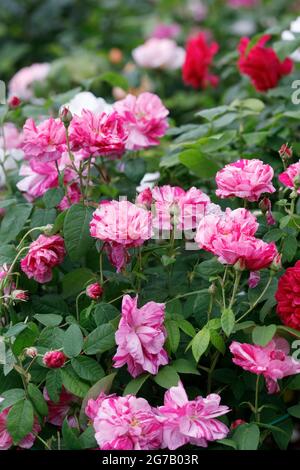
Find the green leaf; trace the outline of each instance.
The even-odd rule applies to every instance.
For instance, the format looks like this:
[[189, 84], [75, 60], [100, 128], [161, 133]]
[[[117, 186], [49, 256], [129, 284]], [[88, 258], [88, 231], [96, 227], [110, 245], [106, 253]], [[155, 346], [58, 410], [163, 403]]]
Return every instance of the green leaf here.
[[221, 319], [221, 324], [222, 328], [225, 333], [228, 338], [232, 332], [234, 328], [235, 322], [235, 317], [233, 312], [231, 308], [224, 308], [222, 312]]
[[47, 191], [43, 196], [43, 201], [47, 209], [55, 208], [60, 202], [63, 199], [64, 195], [64, 190], [61, 188], [52, 188]]
[[160, 369], [158, 373], [153, 379], [157, 384], [164, 388], [168, 389], [173, 386], [177, 386], [180, 379], [180, 378], [175, 369], [171, 366], [165, 366]]
[[0, 243], [3, 244], [8, 243], [15, 240], [17, 236], [23, 228], [26, 222], [30, 215], [32, 208], [31, 204], [25, 203], [27, 204], [20, 204], [10, 207], [8, 211], [7, 210], [1, 222], [0, 235]]
[[280, 240], [284, 234], [284, 232], [280, 229], [276, 228], [278, 229], [273, 229], [267, 232], [263, 237], [263, 239], [264, 241], [269, 243], [270, 242], [275, 241], [275, 242]]
[[0, 403], [0, 412], [1, 412], [6, 409], [17, 403], [25, 398], [25, 392], [23, 389], [15, 388], [16, 389], [12, 389], [2, 392], [0, 397], [4, 399]]
[[204, 279], [208, 279], [212, 276], [215, 276], [223, 273], [224, 271], [224, 265], [222, 265], [215, 257], [213, 258], [202, 262], [197, 266], [195, 270], [197, 274], [198, 274]]
[[75, 357], [79, 355], [82, 349], [83, 343], [83, 336], [81, 330], [79, 326], [75, 324], [73, 324], [69, 326], [69, 327], [65, 332], [64, 337], [63, 348], [65, 355], [71, 358], [71, 357]]
[[237, 444], [237, 450], [257, 450], [259, 444], [260, 432], [259, 427], [255, 424], [251, 423], [249, 424], [243, 424], [237, 427], [234, 433], [232, 438]]
[[126, 91], [128, 90], [129, 86], [127, 79], [122, 75], [118, 73], [110, 71], [108, 71], [101, 74], [100, 75], [100, 76], [96, 78], [100, 80], [106, 82], [113, 87], [119, 87]]
[[144, 160], [140, 158], [132, 158], [134, 159], [127, 160], [125, 164], [125, 168], [124, 172], [128, 179], [137, 184], [140, 182], [144, 175], [146, 171], [146, 165]]
[[255, 326], [255, 327], [252, 332], [252, 339], [254, 343], [261, 346], [265, 346], [271, 341], [274, 336], [276, 332], [277, 326], [272, 324], [273, 325]]
[[[32, 228], [45, 226], [49, 224], [53, 224], [55, 220], [56, 216], [56, 210], [52, 208], [50, 209], [45, 209], [37, 207], [34, 210], [31, 220], [30, 227]], [[39, 231], [35, 230], [32, 235], [36, 238], [41, 234], [41, 231]]]
[[60, 369], [55, 370], [55, 369], [48, 371], [46, 378], [46, 388], [49, 396], [51, 400], [56, 404], [59, 400], [60, 395], [62, 390], [62, 378]]
[[194, 173], [198, 176], [204, 178], [210, 178], [214, 176], [219, 171], [220, 167], [212, 158], [208, 158], [198, 150], [191, 149], [189, 150], [185, 150], [179, 154], [179, 158], [180, 162], [188, 168]]
[[[54, 294], [50, 293], [52, 294], [47, 294], [41, 297], [33, 296], [32, 300], [33, 306], [33, 310], [38, 314], [42, 314], [38, 319], [42, 324], [46, 324], [41, 321], [42, 317], [46, 319], [46, 314], [57, 315], [65, 314], [69, 313], [68, 307], [66, 303], [62, 298], [61, 295]], [[57, 325], [51, 325], [45, 326], [55, 326]], [[49, 317], [50, 320], [53, 317]]]
[[89, 389], [89, 385], [81, 380], [73, 370], [69, 367], [66, 367], [61, 369], [62, 382], [65, 388], [70, 392], [79, 397], [84, 398], [87, 393]]
[[196, 363], [194, 361], [185, 359], [183, 357], [172, 362], [172, 367], [179, 373], [187, 374], [200, 375], [200, 373], [197, 369], [196, 367]]
[[77, 261], [84, 257], [87, 252], [94, 242], [90, 235], [89, 224], [92, 218], [93, 210], [92, 208], [79, 204], [75, 204], [70, 207], [64, 220], [64, 228], [63, 228], [65, 244], [68, 253], [72, 261]]
[[34, 317], [37, 321], [45, 326], [53, 327], [57, 326], [62, 322], [63, 318], [61, 315], [53, 314], [35, 314]]
[[286, 261], [291, 262], [295, 256], [297, 251], [298, 246], [298, 242], [296, 237], [290, 235], [283, 239], [282, 248], [283, 262]]
[[16, 336], [20, 333], [27, 328], [27, 324], [23, 323], [18, 323], [10, 327], [6, 333], [4, 333], [4, 336], [8, 338], [15, 336]]
[[125, 396], [129, 394], [137, 395], [138, 392], [142, 386], [146, 381], [149, 378], [150, 374], [142, 374], [142, 375], [132, 380], [127, 384], [123, 393], [123, 396]]
[[180, 329], [187, 335], [193, 338], [196, 334], [196, 331], [192, 324], [188, 321], [184, 319], [177, 320], [177, 322]]
[[61, 329], [58, 327], [46, 327], [41, 333], [38, 340], [38, 345], [46, 348], [50, 350], [51, 349], [58, 349], [62, 348], [63, 344], [64, 336], [65, 332]]
[[113, 327], [110, 323], [106, 323], [101, 325], [91, 332], [87, 337], [84, 342], [83, 350], [87, 355], [102, 353], [114, 347], [115, 345], [115, 332]]
[[102, 367], [96, 360], [89, 357], [84, 356], [80, 356], [71, 360], [71, 364], [73, 368], [80, 378], [93, 382], [97, 381], [103, 377], [104, 377], [105, 373]]
[[79, 437], [79, 441], [82, 449], [90, 449], [97, 448], [97, 443], [95, 437], [95, 431], [93, 427], [94, 426], [88, 426], [85, 430]]
[[95, 320], [97, 326], [99, 326], [105, 323], [109, 322], [118, 316], [119, 316], [120, 313], [118, 309], [112, 305], [102, 302], [95, 306], [93, 313], [93, 316]]
[[32, 431], [34, 419], [33, 408], [31, 402], [28, 400], [23, 400], [13, 405], [8, 414], [6, 423], [7, 429], [13, 440], [16, 445], [27, 435]]
[[220, 353], [224, 355], [225, 354], [226, 348], [224, 340], [221, 335], [214, 330], [210, 330], [210, 340], [212, 344]]
[[102, 378], [88, 390], [87, 394], [86, 394], [82, 403], [80, 412], [79, 421], [81, 425], [82, 428], [86, 428], [87, 418], [85, 414], [85, 410], [87, 403], [89, 399], [96, 399], [102, 391], [103, 392], [107, 394], [109, 393], [112, 386], [112, 384], [116, 375], [116, 372]]
[[82, 449], [80, 441], [74, 429], [74, 428], [69, 427], [68, 421], [66, 417], [63, 422], [62, 429], [62, 433], [64, 448], [67, 450], [80, 450]]
[[288, 408], [287, 410], [290, 415], [297, 418], [300, 418], [300, 404], [299, 404]]
[[175, 353], [177, 350], [179, 345], [180, 339], [180, 332], [176, 321], [172, 320], [167, 320], [165, 321], [165, 325], [167, 332], [167, 343], [169, 344], [171, 352]]
[[28, 391], [28, 395], [38, 413], [43, 416], [47, 416], [48, 414], [48, 407], [42, 393], [37, 386], [31, 383], [29, 383], [27, 391]]
[[209, 345], [210, 339], [210, 332], [208, 328], [203, 328], [203, 329], [199, 331], [193, 339], [192, 342], [192, 349], [193, 355], [197, 363], [199, 361], [200, 357], [204, 354], [207, 349]]
[[5, 263], [10, 264], [11, 264], [16, 256], [17, 253], [15, 247], [12, 245], [5, 245], [1, 244], [0, 249], [0, 264], [2, 267]]
[[218, 443], [232, 448], [236, 450], [237, 448], [237, 443], [231, 439], [226, 439], [226, 438], [224, 439], [219, 440], [215, 441], [218, 442]]
[[39, 335], [39, 330], [36, 324], [32, 322], [28, 322], [30, 323], [27, 323], [27, 328], [20, 333], [19, 333], [14, 342], [12, 346], [13, 353], [17, 356], [19, 356], [25, 348], [30, 347], [34, 345], [35, 341]]
[[68, 298], [77, 295], [80, 291], [84, 290], [87, 284], [95, 279], [96, 279], [94, 273], [90, 269], [84, 268], [79, 268], [73, 270], [64, 276], [62, 281], [63, 291], [63, 297]]

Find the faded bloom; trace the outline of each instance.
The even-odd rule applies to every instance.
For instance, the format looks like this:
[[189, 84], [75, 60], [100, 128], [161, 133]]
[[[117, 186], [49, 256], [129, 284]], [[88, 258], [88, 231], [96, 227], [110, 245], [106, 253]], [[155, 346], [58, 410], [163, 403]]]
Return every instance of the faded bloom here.
[[277, 313], [284, 324], [295, 329], [300, 330], [300, 288], [299, 290], [300, 282], [300, 261], [297, 261], [293, 267], [289, 267], [280, 278], [278, 284], [278, 288], [275, 297], [277, 301]]
[[25, 67], [19, 70], [12, 78], [9, 83], [9, 96], [16, 96], [23, 100], [30, 100], [33, 96], [33, 88], [34, 82], [40, 82], [44, 81], [48, 74], [50, 69], [50, 64], [46, 63], [37, 63], [27, 67]]
[[107, 103], [102, 97], [97, 98], [93, 93], [87, 91], [83, 91], [76, 94], [69, 102], [64, 105], [73, 115], [81, 116], [83, 111], [84, 110], [88, 110], [95, 114], [99, 115], [103, 113], [109, 114], [113, 110], [112, 106]]
[[248, 281], [248, 284], [249, 288], [256, 288], [260, 281], [260, 272], [258, 271], [251, 271], [250, 274]]
[[181, 30], [181, 28], [179, 24], [175, 23], [168, 24], [164, 23], [160, 23], [155, 26], [155, 27], [151, 34], [152, 39], [153, 38], [162, 39], [168, 38], [170, 39], [174, 38], [180, 34]]
[[250, 77], [252, 83], [256, 90], [262, 92], [275, 87], [283, 76], [290, 74], [293, 68], [293, 63], [291, 59], [287, 58], [282, 62], [279, 59], [275, 51], [271, 48], [265, 46], [271, 37], [270, 35], [265, 35], [260, 38], [254, 46], [248, 51], [248, 47], [250, 42], [250, 38], [244, 37], [240, 40], [238, 48], [240, 55], [238, 62], [238, 67], [241, 73]]
[[27, 301], [29, 298], [27, 291], [22, 290], [18, 289], [16, 289], [11, 292], [11, 296], [13, 300]]
[[4, 185], [6, 181], [6, 173], [12, 170], [17, 169], [17, 162], [24, 158], [24, 154], [21, 148], [22, 143], [23, 139], [23, 135], [12, 122], [6, 122], [2, 127], [2, 131], [0, 134], [0, 160], [1, 164], [0, 169], [0, 188]]
[[48, 392], [46, 388], [44, 388], [43, 393], [45, 399], [47, 403], [48, 409], [47, 422], [48, 422], [56, 426], [61, 427], [65, 418], [67, 418], [68, 423], [70, 427], [77, 427], [77, 421], [74, 416], [70, 414], [72, 410], [72, 405], [78, 403], [78, 398], [63, 388], [61, 392], [59, 398], [58, 402], [53, 402], [50, 398]]
[[119, 368], [127, 364], [129, 373], [135, 377], [146, 371], [152, 374], [157, 374], [159, 366], [168, 364], [168, 357], [166, 351], [162, 348], [166, 339], [166, 332], [163, 325], [165, 314], [165, 305], [160, 303], [150, 301], [140, 308], [137, 307], [137, 303], [138, 297], [132, 298], [128, 295], [124, 295], [122, 303], [122, 314], [116, 335], [116, 342], [118, 346], [117, 352], [113, 358], [115, 367]]
[[141, 94], [137, 97], [128, 93], [125, 99], [118, 101], [114, 104], [114, 108], [117, 112], [123, 118], [125, 123], [124, 125], [128, 133], [128, 138], [126, 142], [126, 148], [130, 150], [136, 150], [159, 144], [159, 139], [164, 136], [166, 131], [169, 127], [167, 119], [169, 112], [165, 107], [159, 97], [152, 93], [146, 92]]
[[30, 160], [34, 159], [38, 162], [48, 163], [60, 159], [62, 155], [66, 150], [66, 141], [65, 128], [60, 119], [55, 119], [51, 117], [38, 125], [37, 126], [32, 118], [27, 119], [23, 128], [23, 139], [22, 148], [25, 154], [25, 157]]
[[210, 73], [210, 69], [213, 59], [219, 48], [218, 44], [215, 42], [208, 44], [204, 33], [199, 33], [198, 35], [189, 39], [186, 48], [186, 55], [182, 70], [183, 80], [186, 84], [196, 88], [205, 88], [209, 85], [215, 87], [218, 83], [218, 77]]
[[94, 300], [95, 300], [99, 299], [102, 295], [103, 293], [103, 289], [101, 285], [97, 282], [87, 286], [86, 291], [86, 295], [90, 298]]
[[157, 68], [169, 70], [174, 70], [180, 68], [184, 62], [185, 52], [183, 48], [177, 46], [176, 42], [171, 39], [166, 38], [160, 39], [156, 38], [152, 38], [147, 40], [144, 44], [138, 47], [132, 51], [132, 55], [135, 61], [140, 67], [149, 68]]
[[32, 278], [39, 283], [44, 283], [49, 282], [52, 278], [52, 268], [62, 263], [65, 253], [64, 241], [62, 237], [58, 235], [49, 236], [41, 235], [34, 241], [30, 244], [29, 251], [25, 258], [21, 259], [21, 268], [28, 278]]
[[51, 368], [61, 368], [65, 364], [66, 358], [65, 354], [61, 351], [57, 350], [53, 351], [49, 351], [43, 355], [43, 362], [46, 367]]
[[228, 427], [216, 418], [230, 412], [229, 407], [220, 405], [221, 397], [216, 394], [211, 394], [204, 398], [200, 396], [190, 401], [181, 382], [176, 386], [171, 388], [165, 394], [163, 406], [158, 407], [159, 418], [162, 423], [163, 429], [163, 437], [162, 448], [167, 448], [174, 450], [188, 443], [202, 447], [207, 447], [209, 442], [225, 438], [229, 432]]
[[106, 113], [96, 114], [88, 110], [83, 109], [80, 116], [74, 114], [69, 130], [71, 148], [75, 151], [82, 150], [86, 157], [93, 156], [102, 156], [119, 157], [124, 153], [127, 136], [124, 125], [124, 120], [120, 115], [115, 112], [108, 115]]
[[[285, 171], [280, 174], [278, 178], [281, 183], [285, 186], [289, 187], [290, 188], [294, 188], [295, 186], [295, 181], [300, 175], [300, 160], [296, 163], [288, 166], [288, 167]], [[300, 194], [300, 186], [297, 190], [298, 194]]]
[[264, 376], [269, 394], [277, 393], [279, 390], [278, 380], [288, 376], [296, 374], [300, 372], [300, 363], [288, 355], [290, 348], [288, 342], [283, 338], [276, 337], [264, 347], [245, 343], [232, 342], [229, 349], [233, 355], [233, 362], [247, 371]]
[[272, 179], [274, 175], [274, 171], [270, 165], [264, 164], [261, 160], [255, 159], [250, 160], [242, 159], [227, 165], [221, 170], [217, 172], [216, 177], [217, 188], [216, 195], [222, 198], [237, 197], [252, 201], [257, 201], [263, 193], [272, 193], [276, 191], [272, 183]]
[[[14, 446], [13, 440], [8, 431], [7, 426], [7, 417], [11, 408], [9, 407], [0, 412], [0, 451], [7, 450]], [[40, 426], [36, 417], [34, 417], [34, 422], [32, 431], [26, 436], [18, 443], [18, 447], [24, 449], [28, 449], [32, 447], [36, 438], [36, 434], [38, 434], [41, 430], [41, 426]], [[0, 397], [0, 403], [4, 400]]]
[[161, 445], [162, 431], [161, 424], [153, 410], [147, 401], [143, 398], [138, 398], [133, 395], [128, 395], [124, 397], [114, 395], [106, 396], [102, 394], [95, 400], [89, 399], [86, 409], [86, 414], [92, 419], [95, 432], [95, 438], [101, 450], [150, 450], [159, 449]]

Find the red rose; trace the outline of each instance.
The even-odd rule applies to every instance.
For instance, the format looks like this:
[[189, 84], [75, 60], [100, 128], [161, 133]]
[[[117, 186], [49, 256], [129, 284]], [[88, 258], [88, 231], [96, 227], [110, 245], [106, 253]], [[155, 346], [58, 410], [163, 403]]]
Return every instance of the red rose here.
[[187, 42], [186, 51], [186, 56], [182, 71], [183, 75], [183, 81], [188, 85], [190, 85], [195, 88], [206, 88], [209, 84], [215, 87], [218, 83], [218, 77], [209, 73], [209, 68], [212, 62], [214, 56], [218, 51], [219, 47], [216, 42], [209, 44], [207, 44], [204, 33], [199, 33], [198, 35], [192, 38]]
[[300, 261], [297, 261], [294, 267], [288, 268], [284, 274], [279, 280], [278, 287], [275, 297], [277, 301], [277, 313], [281, 319], [284, 324], [293, 328], [300, 330]]
[[289, 58], [287, 58], [281, 63], [275, 51], [271, 48], [265, 47], [266, 42], [270, 39], [271, 35], [265, 35], [249, 50], [247, 50], [250, 42], [250, 39], [246, 37], [241, 38], [238, 48], [240, 55], [238, 62], [238, 67], [241, 73], [249, 76], [253, 85], [257, 91], [267, 91], [268, 89], [276, 87], [279, 81], [283, 76], [291, 73], [293, 66], [293, 61]]
[[48, 352], [44, 354], [43, 359], [42, 359], [45, 366], [49, 368], [61, 368], [64, 364], [66, 360], [66, 358], [65, 354], [61, 351], [56, 350], [54, 351], [48, 351]]

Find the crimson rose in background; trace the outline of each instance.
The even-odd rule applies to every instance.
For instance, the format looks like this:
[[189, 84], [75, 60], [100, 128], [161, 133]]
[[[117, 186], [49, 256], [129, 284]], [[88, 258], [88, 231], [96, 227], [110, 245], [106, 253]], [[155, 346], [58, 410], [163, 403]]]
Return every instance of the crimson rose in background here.
[[204, 33], [199, 33], [198, 35], [189, 39], [186, 46], [186, 56], [182, 71], [183, 77], [183, 81], [194, 88], [205, 88], [209, 85], [214, 87], [217, 86], [219, 80], [217, 76], [210, 73], [210, 68], [212, 64], [213, 58], [218, 51], [219, 47], [217, 43], [215, 42], [208, 44]]
[[275, 87], [283, 76], [290, 74], [293, 68], [293, 62], [290, 58], [286, 58], [282, 63], [276, 53], [272, 48], [265, 46], [271, 37], [270, 35], [263, 35], [253, 47], [248, 50], [250, 39], [245, 37], [241, 38], [238, 48], [240, 55], [238, 62], [238, 67], [241, 73], [250, 77], [252, 83], [256, 90], [262, 92]]
[[21, 268], [28, 278], [32, 278], [39, 283], [44, 283], [49, 282], [52, 278], [52, 269], [63, 261], [65, 254], [64, 240], [61, 236], [57, 235], [50, 236], [40, 235], [35, 241], [30, 244], [29, 251], [25, 258], [22, 259], [20, 264]]
[[278, 281], [278, 288], [275, 297], [277, 301], [277, 313], [285, 325], [300, 330], [300, 261], [297, 261], [295, 266], [288, 268]]

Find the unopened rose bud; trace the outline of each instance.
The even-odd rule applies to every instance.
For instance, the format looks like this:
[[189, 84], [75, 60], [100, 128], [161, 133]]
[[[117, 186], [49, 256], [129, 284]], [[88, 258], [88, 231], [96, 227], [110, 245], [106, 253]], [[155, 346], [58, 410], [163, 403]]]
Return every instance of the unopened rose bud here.
[[45, 235], [50, 235], [52, 234], [53, 226], [52, 224], [47, 224], [46, 226], [42, 227], [42, 231], [43, 231]]
[[28, 347], [27, 349], [26, 347], [24, 351], [26, 356], [32, 358], [36, 357], [38, 353], [37, 349], [34, 347]]
[[16, 290], [18, 289], [11, 291], [11, 298], [14, 300], [27, 301], [29, 297], [27, 293], [27, 291], [21, 290]]
[[264, 197], [259, 203], [259, 207], [264, 215], [266, 213], [271, 209], [271, 203], [269, 199], [270, 198]]
[[64, 365], [67, 358], [66, 358], [65, 354], [61, 351], [56, 350], [54, 351], [50, 351], [44, 354], [43, 358], [42, 360], [45, 366], [49, 368], [60, 368]]
[[300, 175], [298, 174], [294, 179], [293, 181], [294, 187], [296, 190], [300, 188]]
[[9, 108], [11, 109], [18, 108], [16, 107], [20, 106], [21, 102], [20, 98], [17, 97], [17, 96], [13, 96], [9, 98], [8, 103]]
[[87, 286], [86, 291], [86, 295], [90, 298], [94, 300], [95, 300], [99, 299], [102, 295], [103, 294], [103, 290], [102, 286], [98, 283], [94, 283]]
[[244, 424], [248, 423], [242, 419], [238, 419], [234, 421], [231, 424], [230, 429], [233, 430], [237, 428], [239, 426], [243, 424]]
[[292, 147], [289, 147], [288, 144], [283, 144], [279, 150], [279, 154], [282, 159], [285, 160], [289, 159], [293, 156], [293, 152]]
[[260, 280], [260, 275], [259, 271], [251, 271], [250, 274], [248, 281], [248, 284], [249, 288], [254, 288], [259, 284]]
[[233, 266], [233, 268], [237, 271], [243, 271], [245, 268], [245, 262], [244, 260], [240, 258]]
[[61, 120], [65, 126], [66, 127], [68, 127], [71, 122], [73, 118], [73, 116], [69, 109], [65, 106], [64, 106], [60, 109], [59, 116]]
[[271, 271], [276, 272], [280, 270], [282, 266], [281, 259], [282, 255], [278, 253], [273, 260], [271, 266], [270, 265]]
[[123, 59], [123, 55], [122, 51], [118, 48], [111, 48], [109, 52], [108, 57], [111, 63], [115, 64], [119, 64]]
[[209, 286], [208, 291], [210, 295], [214, 295], [215, 294], [217, 289], [216, 290], [216, 286], [215, 283], [213, 283]]

